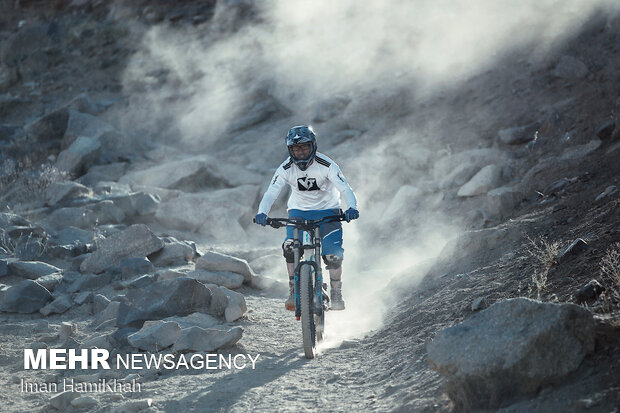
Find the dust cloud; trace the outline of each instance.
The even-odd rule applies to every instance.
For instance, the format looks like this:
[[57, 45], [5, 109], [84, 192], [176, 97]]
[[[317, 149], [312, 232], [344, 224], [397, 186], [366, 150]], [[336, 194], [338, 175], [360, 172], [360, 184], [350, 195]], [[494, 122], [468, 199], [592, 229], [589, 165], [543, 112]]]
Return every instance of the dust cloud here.
[[[258, 98], [271, 95], [290, 110], [289, 125], [309, 123], [316, 102], [337, 94], [348, 96], [357, 110], [348, 110], [344, 120], [336, 118], [316, 126], [320, 148], [339, 163], [359, 198], [361, 218], [357, 223], [344, 225], [346, 255], [343, 280], [347, 311], [332, 318], [341, 339], [355, 337], [380, 326], [386, 310], [393, 307], [397, 298], [380, 299], [377, 292], [396, 278], [421, 278], [420, 264], [436, 258], [448, 240], [464, 230], [440, 213], [442, 199], [424, 188], [440, 184], [432, 163], [441, 157], [440, 149], [417, 128], [394, 131], [375, 106], [356, 105], [357, 101], [373, 101], [377, 95], [389, 101], [394, 91], [405, 90], [419, 102], [453, 88], [470, 77], [492, 68], [514, 50], [527, 49], [532, 62], [543, 58], [571, 38], [594, 13], [618, 12], [620, 5], [614, 0], [527, 0], [515, 2], [449, 0], [385, 0], [353, 1], [304, 0], [298, 1], [274, 0], [253, 4], [258, 18], [220, 37], [206, 29], [182, 30], [163, 25], [151, 28], [143, 38], [142, 48], [129, 63], [124, 79], [127, 91], [132, 93], [139, 111], [128, 114], [133, 122], [143, 119], [159, 119], [167, 134], [178, 133], [180, 142], [197, 144], [207, 153], [214, 142], [235, 138], [230, 126]], [[260, 126], [261, 132], [249, 150], [281, 153], [284, 133], [281, 121]], [[341, 123], [350, 128], [363, 123], [365, 138], [337, 146], [325, 145], [321, 133], [337, 130]], [[218, 2], [214, 22], [223, 15], [230, 16], [227, 10], [245, 2]], [[263, 164], [257, 169], [274, 171], [278, 164]], [[442, 135], [442, 130], [433, 130], [433, 136]]]

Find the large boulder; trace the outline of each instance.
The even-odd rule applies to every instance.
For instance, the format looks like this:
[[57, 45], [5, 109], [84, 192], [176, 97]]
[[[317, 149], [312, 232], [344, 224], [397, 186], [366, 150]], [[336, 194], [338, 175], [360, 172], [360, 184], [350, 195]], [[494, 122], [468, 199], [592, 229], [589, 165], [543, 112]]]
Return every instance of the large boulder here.
[[244, 185], [236, 188], [216, 190], [204, 193], [181, 196], [160, 204], [156, 214], [156, 219], [163, 225], [171, 228], [199, 232], [210, 236], [217, 240], [224, 241], [235, 241], [247, 237], [239, 221], [245, 217], [249, 221], [256, 198], [260, 187], [252, 185]]
[[59, 109], [32, 121], [24, 126], [24, 131], [27, 137], [30, 141], [38, 142], [42, 144], [46, 147], [60, 147], [60, 142], [67, 128], [69, 116], [68, 110], [64, 109]]
[[247, 309], [246, 303], [243, 295], [239, 293], [221, 286], [213, 290], [211, 303], [210, 306], [210, 312], [217, 316], [223, 316], [227, 322], [233, 322], [240, 318], [246, 313]]
[[73, 143], [78, 137], [86, 137], [98, 141], [104, 134], [115, 131], [114, 127], [105, 121], [97, 117], [87, 113], [82, 113], [78, 111], [70, 109], [69, 112], [69, 117], [66, 130], [63, 139], [65, 147], [67, 147]]
[[91, 195], [91, 190], [83, 185], [76, 182], [68, 181], [63, 182], [54, 182], [47, 187], [45, 191], [45, 197], [48, 205], [53, 206], [77, 198]]
[[60, 152], [56, 161], [56, 167], [61, 171], [65, 171], [73, 174], [80, 175], [82, 174], [84, 167], [93, 162], [97, 159], [101, 151], [101, 142], [97, 139], [93, 137], [79, 136], [72, 142], [68, 148]]
[[124, 195], [110, 197], [108, 199], [113, 201], [115, 205], [123, 211], [127, 217], [151, 215], [155, 213], [160, 202], [159, 196], [150, 194], [145, 192], [137, 192]]
[[253, 271], [246, 260], [225, 254], [213, 251], [209, 251], [201, 257], [196, 260], [196, 269], [203, 269], [208, 271], [225, 272], [225, 271], [237, 273], [243, 275], [244, 281], [248, 284], [255, 275]]
[[572, 304], [561, 304], [543, 303], [524, 298], [516, 298], [499, 302], [459, 324], [441, 331], [427, 346], [429, 362], [432, 368], [446, 378], [448, 394], [458, 410], [468, 411], [475, 408], [495, 409], [511, 402], [516, 398], [537, 393], [540, 388], [560, 379], [577, 368], [585, 356], [594, 349], [594, 321], [590, 311]]
[[223, 348], [229, 347], [240, 341], [244, 330], [240, 327], [234, 327], [228, 330], [223, 330], [211, 328], [205, 329], [198, 327], [191, 327], [186, 329], [181, 330], [181, 334], [177, 341], [173, 345], [172, 350], [181, 352], [185, 351], [202, 352], [208, 352]]
[[165, 237], [164, 240], [165, 244], [163, 249], [149, 256], [149, 260], [156, 266], [163, 267], [169, 266], [184, 265], [188, 262], [192, 261], [197, 252], [196, 249], [195, 244], [185, 241], [179, 241], [173, 237]]
[[22, 313], [33, 313], [40, 310], [43, 307], [53, 298], [51, 294], [47, 289], [36, 282], [31, 280], [25, 280], [9, 288], [5, 291], [0, 304], [0, 311]]
[[494, 164], [486, 166], [479, 171], [465, 184], [458, 190], [457, 195], [461, 197], [468, 197], [487, 193], [490, 190], [498, 186], [501, 182], [502, 173], [501, 168]]
[[145, 322], [143, 327], [138, 331], [128, 336], [127, 339], [130, 345], [142, 350], [156, 352], [166, 348], [170, 346], [178, 340], [181, 334], [181, 328], [178, 323], [171, 321], [165, 321], [160, 320], [156, 321], [149, 321]]
[[9, 263], [9, 269], [11, 274], [21, 277], [31, 279], [35, 279], [51, 274], [61, 272], [61, 269], [49, 264], [43, 262], [35, 261], [18, 261]]
[[95, 273], [103, 272], [107, 269], [118, 265], [123, 258], [149, 255], [163, 248], [164, 242], [154, 234], [150, 230], [145, 224], [136, 224], [128, 228], [101, 241], [98, 246], [97, 250], [85, 259], [80, 266], [80, 270], [84, 273], [90, 272]]
[[188, 273], [187, 276], [206, 284], [213, 284], [231, 289], [240, 288], [244, 282], [244, 278], [241, 274], [235, 273], [229, 271], [219, 272], [198, 269]]
[[127, 295], [127, 301], [121, 304], [116, 324], [121, 327], [128, 326], [140, 327], [147, 320], [157, 320], [172, 316], [184, 316], [199, 311], [207, 311], [211, 298], [211, 292], [205, 285], [191, 278], [177, 278], [171, 280], [159, 281], [143, 289], [133, 289]]

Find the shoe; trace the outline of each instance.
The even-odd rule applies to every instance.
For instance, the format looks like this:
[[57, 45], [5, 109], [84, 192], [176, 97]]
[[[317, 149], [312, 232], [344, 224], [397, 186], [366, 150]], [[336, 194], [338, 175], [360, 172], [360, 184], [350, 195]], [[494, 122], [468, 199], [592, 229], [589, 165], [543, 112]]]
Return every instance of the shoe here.
[[285, 309], [289, 311], [294, 311], [295, 309], [294, 283], [290, 282], [289, 283], [289, 296], [285, 303]]
[[339, 311], [345, 309], [345, 304], [342, 295], [342, 281], [331, 281], [331, 294], [330, 299], [331, 305], [330, 309]]

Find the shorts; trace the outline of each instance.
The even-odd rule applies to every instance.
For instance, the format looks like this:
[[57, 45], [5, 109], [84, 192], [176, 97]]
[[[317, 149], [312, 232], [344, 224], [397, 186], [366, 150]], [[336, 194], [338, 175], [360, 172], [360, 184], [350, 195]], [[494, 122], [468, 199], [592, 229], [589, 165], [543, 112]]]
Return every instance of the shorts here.
[[[325, 222], [319, 226], [319, 230], [321, 238], [322, 250], [322, 255], [336, 255], [343, 259], [344, 250], [342, 247], [343, 239], [342, 226], [340, 221]], [[294, 218], [292, 217], [315, 220], [332, 215], [337, 215], [342, 213], [340, 209], [315, 210], [305, 211], [295, 209], [291, 209], [289, 212], [289, 218]], [[285, 240], [289, 239], [293, 239], [294, 229], [291, 225], [286, 227], [287, 233]]]

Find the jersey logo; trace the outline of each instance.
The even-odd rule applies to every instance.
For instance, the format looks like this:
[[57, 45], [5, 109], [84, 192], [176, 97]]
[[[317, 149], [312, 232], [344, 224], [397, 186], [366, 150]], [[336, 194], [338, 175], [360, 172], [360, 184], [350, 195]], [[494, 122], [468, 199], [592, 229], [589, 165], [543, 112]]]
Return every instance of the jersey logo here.
[[317, 190], [321, 189], [317, 186], [316, 179], [314, 178], [302, 177], [304, 178], [298, 178], [297, 181], [298, 185], [298, 189], [301, 191], [310, 191]]

